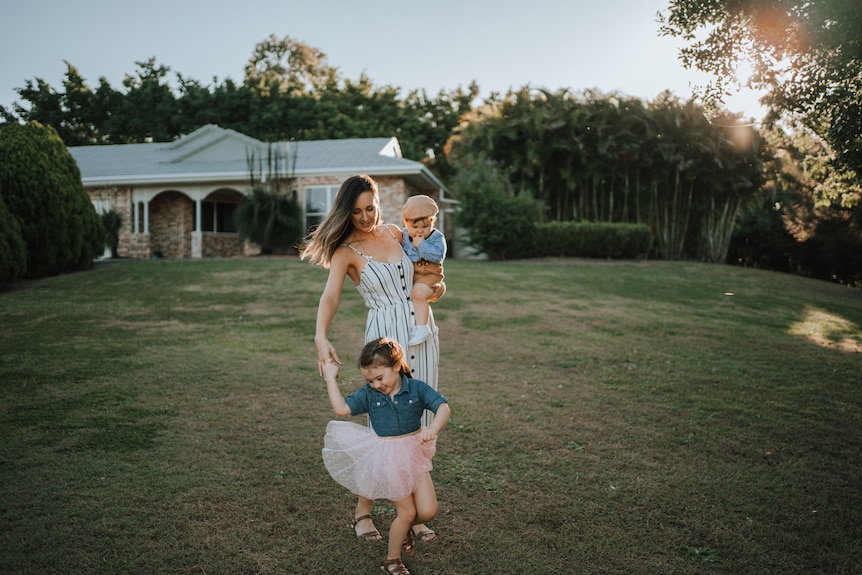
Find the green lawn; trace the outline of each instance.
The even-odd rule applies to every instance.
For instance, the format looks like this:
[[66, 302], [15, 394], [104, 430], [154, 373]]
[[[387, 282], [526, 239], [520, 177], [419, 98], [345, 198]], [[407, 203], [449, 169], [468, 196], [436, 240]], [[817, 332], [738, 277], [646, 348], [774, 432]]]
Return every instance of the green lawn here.
[[[454, 415], [439, 440], [433, 473], [442, 513], [431, 523], [440, 537], [405, 561], [415, 574], [859, 574], [862, 562], [862, 291], [790, 275], [699, 263], [560, 260], [496, 263], [449, 260], [446, 297], [433, 306], [441, 333], [441, 391], [447, 395]], [[320, 458], [323, 430], [332, 417], [312, 340], [317, 301], [326, 272], [293, 258], [102, 263], [93, 271], [36, 281], [0, 294], [0, 530], [0, 574], [335, 574], [378, 573], [386, 544], [360, 542], [348, 527], [355, 499], [328, 477]], [[365, 310], [356, 292], [347, 288], [331, 336], [345, 363], [341, 380], [346, 394], [361, 384], [354, 360], [362, 343]], [[376, 523], [385, 534], [394, 511], [387, 501], [375, 505]]]

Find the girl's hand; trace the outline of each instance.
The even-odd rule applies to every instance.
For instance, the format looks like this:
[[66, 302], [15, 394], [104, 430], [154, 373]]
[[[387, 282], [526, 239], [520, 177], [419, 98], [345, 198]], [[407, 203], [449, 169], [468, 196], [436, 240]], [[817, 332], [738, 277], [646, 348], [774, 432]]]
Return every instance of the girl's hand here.
[[338, 365], [342, 364], [341, 363], [336, 350], [326, 337], [315, 340], [318, 352], [318, 363], [319, 375], [324, 376], [324, 365], [327, 361], [331, 361]]
[[422, 444], [432, 440], [436, 439], [438, 434], [438, 430], [433, 426], [422, 427], [420, 431], [420, 437]]
[[324, 361], [321, 370], [323, 376], [327, 381], [330, 379], [337, 379], [339, 376], [339, 365], [330, 359], [331, 360]]

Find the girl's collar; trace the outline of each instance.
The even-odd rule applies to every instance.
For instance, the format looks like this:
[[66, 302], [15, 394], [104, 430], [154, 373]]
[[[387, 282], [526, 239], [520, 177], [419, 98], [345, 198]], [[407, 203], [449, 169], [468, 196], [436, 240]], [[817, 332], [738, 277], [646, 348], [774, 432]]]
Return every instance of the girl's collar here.
[[406, 393], [407, 376], [401, 373], [401, 380], [398, 389], [391, 394], [390, 397], [394, 397], [402, 393]]

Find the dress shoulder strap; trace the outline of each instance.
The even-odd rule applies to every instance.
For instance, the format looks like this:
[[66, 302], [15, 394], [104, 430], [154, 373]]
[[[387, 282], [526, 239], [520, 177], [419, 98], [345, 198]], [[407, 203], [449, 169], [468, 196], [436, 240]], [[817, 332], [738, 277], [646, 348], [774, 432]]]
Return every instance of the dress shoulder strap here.
[[344, 243], [340, 245], [349, 248], [359, 255], [368, 260], [371, 260], [371, 256], [367, 255], [360, 250], [354, 246], [348, 243]]
[[[366, 254], [356, 247], [351, 244], [347, 243], [342, 243], [341, 246], [350, 248], [352, 250], [356, 253], [363, 257], [367, 260], [371, 261], [373, 259], [372, 256]], [[399, 240], [395, 236], [390, 225], [386, 225], [386, 229], [393, 240], [400, 245]]]
[[386, 228], [392, 239], [398, 242], [398, 241], [393, 232], [391, 226], [387, 225]]

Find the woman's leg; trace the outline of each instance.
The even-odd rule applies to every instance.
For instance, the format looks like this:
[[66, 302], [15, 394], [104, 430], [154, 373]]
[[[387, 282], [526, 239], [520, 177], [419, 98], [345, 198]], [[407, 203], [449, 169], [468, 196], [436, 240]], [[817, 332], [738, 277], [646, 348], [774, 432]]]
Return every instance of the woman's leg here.
[[[382, 539], [381, 535], [375, 527], [371, 518], [370, 519], [372, 505], [373, 501], [365, 497], [359, 496], [357, 505], [355, 509], [354, 520], [353, 526], [357, 537], [370, 541], [376, 541]], [[357, 521], [356, 518], [366, 517], [360, 521]]]

